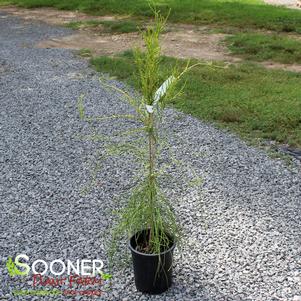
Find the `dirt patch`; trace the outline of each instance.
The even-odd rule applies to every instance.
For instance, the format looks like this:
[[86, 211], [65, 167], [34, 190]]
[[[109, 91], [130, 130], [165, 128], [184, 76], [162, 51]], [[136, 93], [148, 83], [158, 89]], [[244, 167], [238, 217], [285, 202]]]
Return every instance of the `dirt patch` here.
[[[180, 58], [192, 58], [208, 60], [224, 60], [232, 62], [238, 61], [239, 59], [226, 54], [226, 49], [219, 43], [225, 36], [221, 34], [202, 34], [193, 32], [189, 32], [180, 30], [176, 32], [169, 32], [163, 35], [162, 36], [162, 50], [163, 54]], [[106, 35], [100, 35], [91, 33], [89, 34], [85, 31], [68, 36], [52, 39], [38, 43], [36, 47], [47, 48], [65, 48], [79, 50], [83, 48], [87, 48], [91, 50], [92, 54], [97, 55], [110, 55], [127, 50], [135, 46], [141, 46], [142, 42], [140, 37], [137, 33]]]
[[5, 7], [0, 7], [1, 11], [20, 17], [25, 20], [31, 20], [42, 21], [52, 25], [59, 25], [66, 24], [70, 22], [84, 21], [89, 20], [95, 20], [106, 21], [117, 20], [125, 18], [121, 16], [91, 16], [80, 12], [74, 11], [69, 11], [59, 10], [51, 8], [43, 8], [23, 9], [16, 7], [10, 6]]
[[279, 6], [283, 6], [293, 9], [301, 9], [301, 7], [297, 6], [297, 0], [265, 0], [263, 1], [267, 4]]
[[[242, 61], [242, 59], [231, 55], [226, 47], [222, 43], [226, 35], [224, 34], [213, 34], [203, 33], [198, 30], [190, 30], [179, 28], [175, 31], [171, 31], [162, 35], [162, 51], [164, 55], [182, 58], [193, 58], [202, 60], [223, 61], [231, 63], [236, 63]], [[130, 49], [134, 46], [141, 46], [142, 42], [140, 37], [137, 33], [121, 34], [108, 35], [104, 34], [97, 34], [85, 31], [85, 32], [79, 31], [73, 35], [42, 41], [36, 47], [45, 48], [64, 48], [78, 50], [85, 48], [90, 49], [93, 55], [112, 55]], [[266, 68], [273, 69], [280, 69], [295, 72], [301, 72], [301, 65], [295, 64], [284, 64], [272, 62], [261, 62], [260, 64]]]
[[[240, 60], [230, 56], [226, 48], [219, 43], [227, 35], [221, 34], [212, 34], [208, 33], [211, 28], [188, 25], [169, 25], [167, 33], [162, 36], [162, 48], [165, 55], [173, 56], [181, 58], [192, 58], [208, 60], [224, 60], [232, 62]], [[85, 28], [81, 29], [74, 34], [60, 38], [56, 38], [40, 42], [37, 46], [43, 48], [63, 48], [79, 50], [83, 48], [89, 48], [94, 55], [109, 55], [130, 49], [135, 45], [141, 45], [142, 43], [137, 33], [119, 34], [109, 35], [101, 32], [101, 27], [96, 30], [92, 28]], [[125, 18], [127, 17], [105, 16], [97, 17], [87, 15], [83, 13], [71, 11], [62, 11], [50, 8], [24, 9], [13, 7], [2, 7], [1, 10], [13, 15], [18, 16], [26, 20], [36, 20], [45, 22], [54, 25], [61, 25], [71, 22], [93, 20], [116, 20]]]
[[[241, 59], [230, 54], [229, 50], [222, 42], [227, 35], [212, 33], [211, 28], [204, 26], [200, 26], [180, 24], [170, 24], [167, 28], [167, 32], [162, 35], [162, 46], [163, 54], [180, 58], [193, 58], [203, 60], [209, 60], [224, 61], [234, 63], [241, 61]], [[78, 50], [85, 48], [91, 49], [92, 55], [112, 55], [130, 49], [134, 46], [142, 46], [142, 41], [138, 33], [116, 34], [108, 34], [102, 31], [101, 26], [97, 28], [82, 28], [71, 35], [59, 38], [55, 38], [39, 42], [36, 47], [45, 48], [64, 48]], [[22, 9], [14, 7], [1, 7], [0, 10], [27, 20], [33, 20], [42, 21], [54, 25], [61, 25], [71, 22], [93, 20], [98, 20], [102, 21], [109, 20], [118, 20], [128, 18], [125, 16], [91, 16], [83, 13], [71, 11], [62, 11], [50, 8], [26, 9]], [[267, 68], [276, 69], [281, 69], [296, 72], [301, 72], [301, 65], [289, 65], [270, 62], [263, 62], [262, 65]]]
[[138, 41], [138, 35], [133, 33], [129, 34], [109, 35], [100, 35], [84, 32], [86, 33], [80, 32], [74, 34], [60, 38], [55, 38], [38, 43], [36, 47], [45, 48], [63, 48], [79, 50], [85, 48], [90, 49], [93, 55], [110, 55], [116, 53], [121, 52], [128, 49], [132, 47], [134, 42]]
[[162, 49], [164, 54], [181, 58], [192, 58], [208, 60], [218, 60], [231, 62], [235, 62], [241, 60], [230, 55], [226, 47], [222, 45], [221, 41], [227, 36], [224, 34], [209, 34], [201, 30], [201, 28], [191, 29], [183, 28], [179, 28], [175, 31], [171, 31], [163, 35], [162, 40]]
[[288, 71], [301, 73], [301, 65], [295, 64], [285, 64], [277, 63], [269, 61], [265, 62], [261, 62], [261, 65], [265, 67], [265, 68], [272, 69], [280, 69]]

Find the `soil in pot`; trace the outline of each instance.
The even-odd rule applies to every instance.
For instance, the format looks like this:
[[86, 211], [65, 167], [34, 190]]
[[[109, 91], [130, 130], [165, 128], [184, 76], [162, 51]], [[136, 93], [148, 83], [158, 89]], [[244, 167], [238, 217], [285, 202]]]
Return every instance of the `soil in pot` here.
[[171, 286], [172, 282], [172, 270], [173, 252], [175, 245], [172, 238], [170, 236], [170, 242], [169, 246], [165, 246], [159, 254], [151, 254], [147, 253], [147, 243], [149, 235], [149, 230], [144, 230], [134, 235], [130, 240], [130, 249], [132, 253], [133, 263], [134, 268], [135, 282], [137, 290], [144, 293], [153, 294], [159, 294], [164, 292]]

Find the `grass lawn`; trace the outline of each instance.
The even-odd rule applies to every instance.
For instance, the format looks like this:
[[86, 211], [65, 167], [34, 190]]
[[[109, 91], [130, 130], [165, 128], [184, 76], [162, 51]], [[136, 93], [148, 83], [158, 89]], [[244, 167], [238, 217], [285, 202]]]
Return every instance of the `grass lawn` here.
[[[171, 12], [169, 20], [173, 22], [179, 22], [201, 24], [212, 24], [219, 27], [233, 27], [245, 30], [249, 28], [301, 33], [301, 11], [272, 6], [263, 4], [262, 0], [190, 0], [162, 0], [158, 2], [162, 13], [167, 13], [171, 7]], [[69, 10], [77, 10], [96, 15], [111, 14], [123, 14], [141, 17], [148, 17], [153, 15], [146, 0], [49, 0], [0, 0], [0, 3], [20, 5], [26, 7], [41, 7], [46, 6]]]
[[238, 55], [244, 58], [249, 60], [262, 61], [271, 60], [276, 62], [285, 63], [301, 63], [301, 41], [279, 35], [274, 35], [251, 33], [241, 33], [227, 38], [226, 42], [229, 48], [233, 54]]
[[[245, 138], [254, 139], [258, 138], [269, 139], [284, 143], [288, 143], [292, 146], [301, 147], [301, 100], [300, 96], [301, 74], [282, 71], [268, 70], [253, 64], [242, 64], [236, 66], [232, 65], [225, 69], [215, 69], [211, 67], [198, 67], [185, 76], [186, 84], [183, 96], [175, 101], [172, 105], [182, 111], [205, 120], [214, 122], [233, 130]], [[131, 52], [126, 52], [114, 57], [105, 56], [91, 59], [91, 63], [100, 72], [108, 73], [112, 76], [125, 81], [131, 85], [135, 86], [133, 56]], [[167, 76], [166, 70], [171, 63], [175, 63], [175, 58], [162, 57], [162, 82]], [[184, 65], [186, 60], [180, 60], [177, 64]]]

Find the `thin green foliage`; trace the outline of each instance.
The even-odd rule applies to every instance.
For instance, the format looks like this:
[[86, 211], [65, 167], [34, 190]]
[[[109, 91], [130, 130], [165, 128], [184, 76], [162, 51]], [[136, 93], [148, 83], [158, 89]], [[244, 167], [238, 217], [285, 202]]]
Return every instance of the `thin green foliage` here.
[[168, 102], [172, 101], [182, 90], [178, 84], [182, 76], [194, 66], [188, 63], [183, 69], [173, 66], [169, 69], [168, 76], [164, 78], [160, 70], [160, 66], [162, 58], [159, 39], [166, 23], [166, 18], [162, 17], [158, 11], [153, 9], [154, 17], [154, 24], [141, 33], [145, 46], [144, 50], [134, 49], [134, 58], [138, 79], [138, 95], [112, 85], [109, 80], [101, 77], [100, 82], [103, 87], [118, 94], [121, 100], [126, 101], [134, 110], [134, 114], [129, 114], [105, 116], [87, 116], [84, 106], [84, 98], [80, 97], [78, 104], [78, 109], [81, 119], [87, 122], [102, 121], [117, 119], [130, 119], [137, 123], [137, 127], [120, 133], [118, 142], [114, 137], [110, 137], [111, 142], [106, 141], [107, 145], [107, 155], [112, 156], [131, 156], [137, 159], [141, 167], [139, 178], [140, 179], [132, 190], [126, 194], [127, 202], [122, 204], [115, 210], [116, 220], [113, 226], [109, 253], [112, 262], [122, 239], [131, 236], [144, 230], [149, 230], [148, 240], [139, 251], [152, 254], [158, 254], [163, 250], [169, 248], [171, 243], [170, 238], [175, 242], [179, 242], [180, 232], [174, 211], [163, 192], [159, 178], [168, 171], [167, 163], [158, 164], [161, 151], [166, 148], [166, 142], [162, 137], [160, 128], [162, 112]]
[[162, 84], [159, 68], [161, 57], [161, 50], [159, 40], [160, 35], [164, 28], [167, 19], [163, 17], [154, 9], [155, 21], [153, 26], [147, 28], [142, 34], [145, 46], [145, 52], [140, 49], [135, 49], [135, 63], [140, 84], [139, 91], [142, 94], [138, 97], [134, 98], [129, 94], [116, 88], [113, 88], [126, 98], [130, 104], [134, 107], [139, 120], [143, 123], [143, 127], [145, 140], [144, 144], [147, 150], [146, 156], [142, 157], [144, 160], [144, 175], [143, 179], [132, 191], [127, 205], [118, 212], [118, 221], [113, 230], [113, 241], [117, 241], [125, 234], [130, 236], [140, 231], [147, 229], [149, 230], [149, 238], [147, 243], [142, 251], [147, 253], [158, 254], [164, 249], [170, 246], [170, 234], [176, 241], [179, 231], [174, 213], [162, 191], [158, 182], [158, 163], [157, 165], [159, 138], [158, 131], [160, 119], [158, 118], [167, 100], [172, 98], [176, 82], [179, 80], [179, 75], [176, 70], [172, 70], [171, 75], [173, 81], [162, 95], [156, 97], [159, 88]]

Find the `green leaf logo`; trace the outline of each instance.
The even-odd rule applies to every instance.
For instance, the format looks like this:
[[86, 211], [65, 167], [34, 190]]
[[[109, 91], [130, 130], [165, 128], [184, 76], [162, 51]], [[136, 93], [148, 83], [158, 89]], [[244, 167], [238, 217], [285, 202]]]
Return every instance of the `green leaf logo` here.
[[8, 272], [11, 277], [20, 276], [27, 276], [28, 274], [28, 272], [26, 271], [23, 272], [17, 269], [17, 268], [11, 257], [10, 256], [6, 262], [6, 265]]
[[101, 272], [100, 274], [102, 279], [104, 280], [108, 280], [112, 278], [112, 275], [110, 274], [106, 274], [108, 273]]

